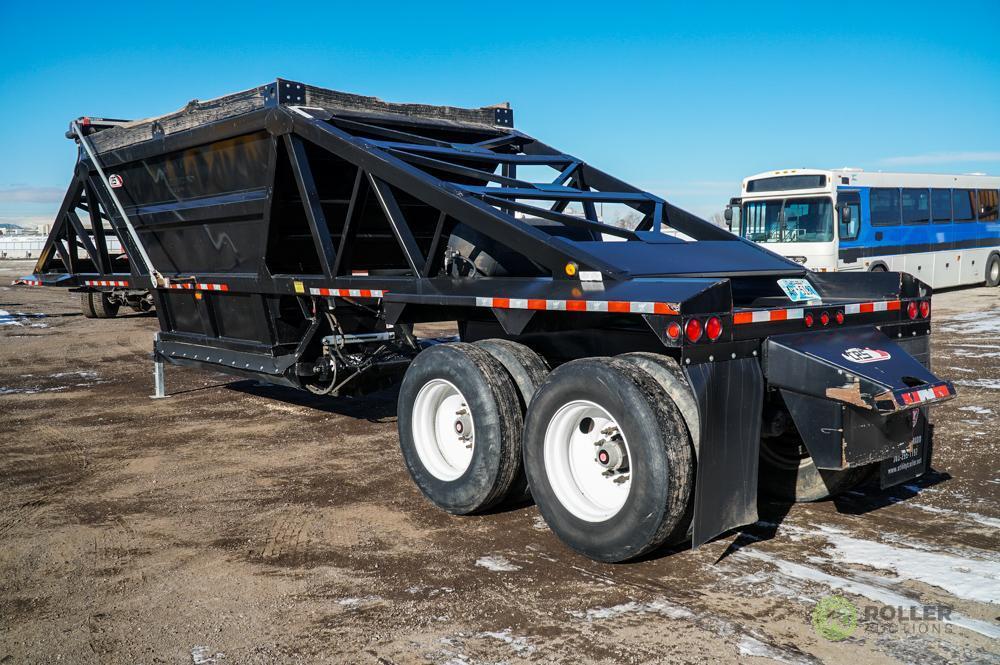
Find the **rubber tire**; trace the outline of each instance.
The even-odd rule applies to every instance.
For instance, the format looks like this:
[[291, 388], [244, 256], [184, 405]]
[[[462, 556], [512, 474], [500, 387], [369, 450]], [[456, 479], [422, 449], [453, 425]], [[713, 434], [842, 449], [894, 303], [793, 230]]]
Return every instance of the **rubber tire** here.
[[459, 264], [460, 274], [465, 275], [470, 263], [474, 265], [477, 273], [484, 276], [500, 276], [515, 275], [520, 277], [541, 275], [542, 271], [527, 258], [466, 225], [457, 224], [448, 239], [448, 248], [466, 259]]
[[95, 313], [91, 296], [94, 294], [86, 292], [80, 294], [80, 301], [81, 311], [84, 317], [92, 319], [97, 317], [96, 313]]
[[[527, 346], [508, 340], [494, 338], [474, 342], [474, 345], [485, 350], [503, 365], [511, 376], [517, 388], [523, 418], [534, 394], [546, 379], [550, 369], [544, 359]], [[509, 496], [516, 501], [525, 501], [531, 498], [530, 490], [524, 469], [523, 463], [519, 463], [518, 473]]]
[[[574, 550], [593, 559], [606, 562], [620, 562], [640, 556], [669, 541], [685, 539], [687, 532], [686, 516], [692, 493], [694, 464], [690, 442], [681, 414], [659, 383], [634, 363], [615, 358], [588, 358], [569, 362], [552, 371], [531, 402], [525, 424], [524, 445], [525, 464], [533, 496], [545, 521], [561, 540]], [[614, 417], [628, 442], [633, 463], [631, 490], [626, 502], [616, 515], [602, 522], [589, 522], [578, 518], [563, 507], [550, 486], [544, 464], [544, 436], [551, 417], [566, 403], [583, 399], [598, 403]]]
[[888, 272], [888, 268], [885, 266], [881, 264], [876, 264], [870, 268], [870, 272]]
[[864, 483], [879, 466], [876, 464], [842, 470], [819, 470], [811, 457], [805, 457], [796, 468], [773, 462], [763, 448], [767, 443], [761, 442], [762, 449], [759, 463], [758, 484], [761, 492], [775, 499], [797, 503], [815, 502], [828, 499], [850, 490]]
[[669, 356], [650, 352], [634, 352], [617, 356], [622, 359], [634, 363], [653, 376], [674, 402], [683, 418], [697, 456], [700, 443], [700, 417], [696, 400], [687, 378], [682, 369], [675, 359]]
[[92, 305], [96, 318], [105, 319], [115, 318], [119, 310], [119, 305], [110, 301], [106, 292], [95, 292], [90, 294]]
[[[1000, 285], [1000, 255], [993, 254], [988, 258], [985, 273], [985, 286], [994, 287]], [[994, 268], [996, 265], [997, 273], [995, 279], [992, 275]]]
[[[408, 367], [400, 387], [397, 422], [401, 449], [405, 464], [415, 484], [430, 501], [447, 512], [462, 515], [485, 511], [498, 504], [508, 496], [521, 464], [521, 434], [523, 422], [517, 389], [513, 380], [503, 366], [486, 351], [471, 344], [458, 342], [432, 346], [421, 352]], [[451, 482], [434, 477], [421, 462], [414, 443], [412, 408], [420, 388], [433, 379], [443, 379], [452, 383], [466, 398], [475, 426], [475, 444], [470, 465], [463, 475]]]

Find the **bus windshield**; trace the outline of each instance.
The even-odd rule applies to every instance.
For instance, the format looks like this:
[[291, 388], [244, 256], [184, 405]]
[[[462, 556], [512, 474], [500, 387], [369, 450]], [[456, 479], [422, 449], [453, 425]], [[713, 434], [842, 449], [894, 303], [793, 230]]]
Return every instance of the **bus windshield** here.
[[741, 218], [742, 236], [749, 240], [760, 243], [797, 242], [828, 242], [833, 240], [833, 227], [832, 200], [826, 197], [781, 199], [750, 201], [744, 203]]

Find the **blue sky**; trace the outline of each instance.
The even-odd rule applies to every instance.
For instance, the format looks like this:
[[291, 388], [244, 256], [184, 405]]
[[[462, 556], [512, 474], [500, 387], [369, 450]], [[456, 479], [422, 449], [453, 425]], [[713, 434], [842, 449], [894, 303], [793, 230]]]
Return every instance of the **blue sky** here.
[[1000, 173], [1000, 2], [674, 3], [626, 3], [352, 3], [348, 10], [318, 3], [118, 3], [91, 5], [1, 1], [0, 11], [0, 221], [52, 216], [71, 172], [75, 150], [63, 134], [70, 119], [82, 115], [138, 118], [173, 111], [194, 98], [205, 99], [257, 85], [278, 76], [391, 100], [476, 106], [507, 100], [514, 105], [516, 127], [704, 216], [721, 209], [745, 175], [776, 168], [853, 166], [873, 170]]

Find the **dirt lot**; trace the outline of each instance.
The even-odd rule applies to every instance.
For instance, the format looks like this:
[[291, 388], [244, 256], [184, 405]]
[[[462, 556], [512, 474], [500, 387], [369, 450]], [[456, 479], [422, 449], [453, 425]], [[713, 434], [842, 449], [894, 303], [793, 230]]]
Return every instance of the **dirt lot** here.
[[[0, 598], [0, 663], [211, 663], [338, 662], [365, 663], [630, 662], [936, 663], [1000, 661], [1000, 405], [1000, 289], [976, 288], [935, 296], [934, 370], [958, 384], [960, 397], [937, 410], [935, 475], [883, 493], [874, 485], [834, 502], [795, 506], [761, 505], [762, 522], [692, 551], [662, 552], [638, 563], [602, 566], [574, 554], [557, 542], [532, 505], [467, 519], [445, 515], [423, 500], [405, 472], [397, 445], [393, 392], [359, 400], [328, 400], [206, 372], [168, 367], [169, 399], [150, 401], [152, 316], [129, 315], [115, 320], [84, 320], [75, 296], [62, 290], [5, 286], [31, 264], [0, 263]], [[810, 619], [818, 602], [837, 591], [858, 607], [859, 625], [847, 639], [834, 642], [816, 633]], [[944, 605], [949, 619], [923, 618], [925, 605]]]

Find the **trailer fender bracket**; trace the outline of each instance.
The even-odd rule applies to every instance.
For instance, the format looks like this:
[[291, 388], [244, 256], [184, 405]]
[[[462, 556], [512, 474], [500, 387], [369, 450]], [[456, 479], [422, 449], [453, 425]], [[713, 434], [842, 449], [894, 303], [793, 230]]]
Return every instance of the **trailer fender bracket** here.
[[796, 333], [769, 337], [766, 342], [764, 371], [769, 385], [885, 416], [932, 402], [940, 402], [954, 397], [956, 393], [951, 383], [937, 378], [920, 362], [880, 331], [873, 328], [854, 328], [808, 333]]
[[695, 487], [692, 533], [692, 546], [696, 547], [731, 529], [757, 521], [758, 464], [764, 383], [759, 364], [755, 358], [742, 358], [725, 362], [688, 365], [684, 369], [697, 401], [701, 426]]

